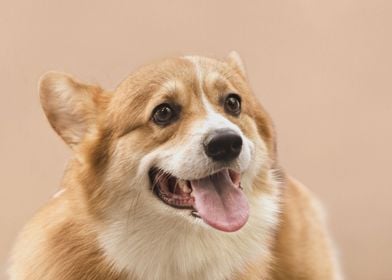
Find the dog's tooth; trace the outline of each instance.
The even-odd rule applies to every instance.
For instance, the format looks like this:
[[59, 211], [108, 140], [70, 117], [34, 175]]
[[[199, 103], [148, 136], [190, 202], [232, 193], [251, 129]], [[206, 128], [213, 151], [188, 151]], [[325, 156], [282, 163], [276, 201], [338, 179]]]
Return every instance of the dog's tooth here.
[[190, 193], [191, 191], [191, 190], [188, 186], [186, 181], [184, 180], [179, 180], [178, 185], [179, 183], [179, 186], [184, 193]]

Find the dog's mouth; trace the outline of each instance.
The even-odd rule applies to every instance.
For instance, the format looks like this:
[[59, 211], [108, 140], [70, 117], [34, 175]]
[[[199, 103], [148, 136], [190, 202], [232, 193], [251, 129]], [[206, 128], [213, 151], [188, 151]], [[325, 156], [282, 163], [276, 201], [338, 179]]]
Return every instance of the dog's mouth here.
[[217, 229], [228, 232], [232, 232], [240, 229], [247, 222], [249, 214], [249, 208], [247, 199], [241, 188], [241, 175], [233, 170], [225, 169], [200, 179], [190, 180], [184, 180], [173, 176], [169, 173], [159, 169], [152, 168], [149, 173], [152, 185], [152, 189], [159, 199], [165, 203], [175, 208], [189, 209], [194, 217], [200, 218], [209, 225]]

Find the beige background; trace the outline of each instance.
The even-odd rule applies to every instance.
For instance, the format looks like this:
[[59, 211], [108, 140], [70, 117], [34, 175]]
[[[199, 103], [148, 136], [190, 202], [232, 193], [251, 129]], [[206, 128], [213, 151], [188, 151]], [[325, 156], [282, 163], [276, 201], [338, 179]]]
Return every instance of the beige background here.
[[69, 72], [87, 81], [98, 82], [105, 87], [112, 88], [138, 66], [166, 56], [188, 54], [201, 54], [221, 57], [233, 49], [239, 50], [245, 60], [253, 88], [273, 117], [278, 130], [281, 161], [288, 171], [306, 184], [321, 198], [328, 210], [331, 228], [341, 253], [343, 268], [348, 279], [363, 280], [390, 280], [392, 260], [392, 169], [392, 81], [391, 76], [392, 54], [392, 1], [371, 0], [367, 1], [351, 0], [320, 1], [316, 0], [230, 1], [51, 1], [4, 1], [0, 2], [0, 215], [0, 262], [3, 267], [15, 236], [22, 226], [45, 201], [57, 190], [64, 166], [71, 153], [50, 128], [40, 107], [36, 87], [37, 81], [41, 74], [51, 69]]

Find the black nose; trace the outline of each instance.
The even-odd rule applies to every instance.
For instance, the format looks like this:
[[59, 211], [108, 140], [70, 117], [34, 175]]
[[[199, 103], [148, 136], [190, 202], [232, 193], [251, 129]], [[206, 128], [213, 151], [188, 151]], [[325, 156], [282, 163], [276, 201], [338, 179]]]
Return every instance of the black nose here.
[[242, 138], [235, 132], [231, 130], [227, 129], [219, 130], [214, 131], [208, 135], [204, 143], [205, 152], [207, 155], [209, 157], [216, 161], [228, 161], [237, 158], [241, 151], [242, 145]]

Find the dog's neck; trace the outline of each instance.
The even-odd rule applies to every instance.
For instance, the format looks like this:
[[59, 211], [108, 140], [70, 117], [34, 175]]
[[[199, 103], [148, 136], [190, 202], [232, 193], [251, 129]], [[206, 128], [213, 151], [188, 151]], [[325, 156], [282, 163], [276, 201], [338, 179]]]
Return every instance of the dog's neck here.
[[105, 252], [113, 262], [115, 267], [121, 271], [127, 271], [141, 279], [202, 279], [211, 280], [226, 279], [243, 270], [251, 263], [264, 258], [267, 263], [270, 255], [268, 244], [271, 236], [278, 222], [279, 205], [278, 200], [279, 192], [277, 182], [270, 180], [268, 190], [275, 189], [271, 192], [262, 192], [255, 198], [249, 201], [251, 214], [248, 222], [240, 231], [232, 233], [226, 233], [210, 228], [200, 220], [196, 220], [193, 224], [183, 217], [167, 215], [167, 216], [143, 213], [143, 208], [135, 211], [128, 217], [110, 222], [107, 226], [99, 235], [99, 241]]

